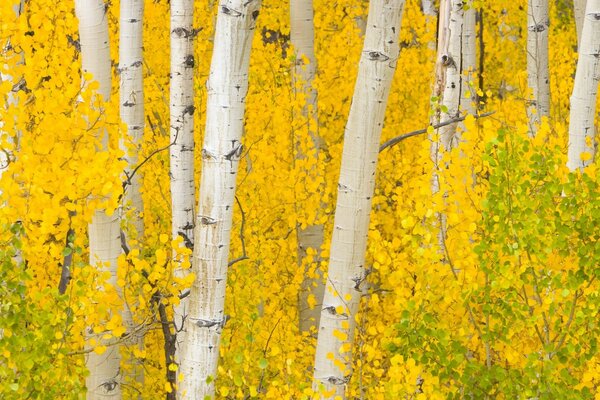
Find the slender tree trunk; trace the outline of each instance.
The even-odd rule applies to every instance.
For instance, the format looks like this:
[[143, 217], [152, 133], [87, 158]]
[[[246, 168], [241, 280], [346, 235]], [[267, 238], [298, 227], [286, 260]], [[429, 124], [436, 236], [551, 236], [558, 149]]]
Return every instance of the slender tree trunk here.
[[345, 397], [345, 388], [351, 375], [354, 330], [359, 301], [365, 286], [366, 273], [365, 256], [372, 198], [374, 189], [378, 149], [387, 101], [399, 53], [399, 37], [404, 0], [371, 0], [366, 33], [352, 104], [346, 127], [330, 256], [327, 284], [323, 301], [315, 359], [314, 388], [321, 398]]
[[[106, 5], [103, 0], [75, 0], [75, 7], [76, 13], [79, 20], [79, 32], [82, 62], [82, 70], [93, 74], [93, 78], [100, 83], [98, 93], [106, 102], [109, 98], [111, 91], [111, 70]], [[120, 253], [120, 221], [117, 213], [108, 216], [104, 210], [96, 210], [89, 228], [90, 265], [98, 265], [101, 271], [108, 271], [110, 275], [107, 284], [116, 286], [117, 276], [117, 265], [116, 260]], [[87, 354], [86, 361], [90, 374], [86, 379], [87, 395], [87, 400], [121, 399], [121, 382], [119, 345], [110, 346], [102, 355], [91, 352]], [[94, 334], [91, 326], [88, 330], [88, 339], [94, 339], [101, 343], [103, 334]], [[107, 147], [108, 138], [104, 135], [103, 144]]]
[[581, 41], [573, 92], [571, 99], [569, 131], [568, 159], [567, 164], [569, 170], [582, 169], [592, 162], [594, 154], [594, 138], [595, 134], [594, 123], [598, 85], [600, 78], [600, 0], [588, 0], [585, 13], [581, 37]]
[[550, 112], [550, 84], [548, 60], [548, 33], [549, 27], [548, 0], [528, 0], [528, 25], [527, 48], [527, 64], [529, 95], [527, 110], [530, 126], [529, 131], [531, 136], [535, 136], [542, 117], [548, 117]]
[[[447, 31], [443, 42], [438, 43], [438, 49], [439, 61], [444, 72], [444, 82], [442, 95], [440, 99], [441, 111], [441, 122], [459, 117], [461, 103], [460, 105], [462, 82], [462, 49], [463, 5], [462, 0], [446, 1], [446, 6], [445, 10], [449, 18]], [[458, 144], [459, 139], [456, 135], [456, 130], [457, 124], [451, 124], [439, 129], [440, 140], [444, 150], [448, 150], [454, 147]]]
[[[134, 233], [128, 236], [132, 237], [143, 238], [144, 230], [142, 215], [143, 207], [140, 189], [141, 179], [139, 170], [132, 176], [137, 163], [144, 131], [144, 118], [143, 65], [143, 54], [142, 50], [143, 42], [143, 21], [144, 5], [143, 0], [121, 0], [120, 22], [119, 59], [120, 87], [120, 115], [127, 128], [126, 134], [121, 137], [120, 147], [126, 154], [128, 184], [125, 189], [124, 198], [125, 210], [132, 209], [131, 219], [127, 221], [129, 228], [134, 228]], [[133, 334], [137, 332], [131, 309], [136, 305], [125, 303], [123, 313], [123, 322], [130, 335], [126, 345], [143, 348], [143, 333]], [[142, 386], [144, 379], [144, 370], [141, 360], [133, 358], [131, 370], [123, 376], [125, 382], [136, 381]], [[137, 299], [135, 292], [133, 296], [125, 296], [125, 298]]]
[[[322, 150], [322, 140], [318, 135], [317, 92], [313, 86], [313, 82], [316, 72], [316, 60], [314, 48], [313, 0], [290, 0], [291, 40], [295, 53], [295, 61], [293, 69], [293, 81], [292, 85], [295, 95], [302, 93], [307, 100], [300, 112], [295, 112], [294, 117], [306, 122], [306, 128], [302, 133], [307, 133], [310, 138], [317, 156]], [[323, 278], [320, 268], [321, 259], [320, 255], [324, 236], [324, 228], [322, 224], [311, 224], [303, 229], [299, 226], [297, 230], [298, 250], [298, 261], [301, 266], [307, 255], [307, 251], [310, 247], [317, 252], [312, 264], [317, 266], [314, 278], [305, 274], [299, 301], [299, 326], [301, 331], [310, 332], [312, 327], [318, 328], [321, 306], [310, 308], [309, 296], [313, 296], [317, 299], [322, 299], [324, 288]], [[307, 156], [302, 153], [301, 146], [297, 146], [297, 153], [296, 157], [300, 159]], [[296, 81], [300, 81], [301, 87], [297, 88]], [[319, 209], [317, 210], [316, 220], [320, 215]]]
[[578, 47], [581, 40], [581, 36], [586, 5], [586, 0], [573, 0], [574, 10], [574, 14], [576, 25], [577, 37], [578, 43]]
[[[429, 32], [429, 28], [437, 15], [437, 11], [434, 4], [433, 0], [421, 0], [421, 7], [422, 11], [426, 18], [426, 24]], [[427, 44], [428, 48], [434, 50], [435, 48], [435, 41], [429, 41]]]
[[208, 93], [206, 130], [202, 153], [202, 176], [200, 185], [198, 211], [194, 241], [193, 269], [196, 279], [191, 289], [189, 307], [180, 370], [184, 377], [178, 392], [179, 399], [203, 399], [207, 396], [214, 396], [214, 381], [216, 377], [221, 333], [227, 319], [224, 313], [225, 292], [227, 279], [228, 259], [237, 174], [242, 148], [243, 123], [246, 97], [248, 89], [248, 74], [251, 44], [260, 7], [261, 0], [222, 0], [219, 7], [210, 75], [207, 84]]
[[464, 10], [463, 15], [462, 40], [462, 68], [461, 91], [460, 104], [461, 110], [471, 114], [475, 114], [477, 103], [477, 61], [476, 52], [477, 44], [476, 21], [476, 10], [471, 1], [466, 9]]
[[[194, 182], [194, 91], [193, 87], [194, 57], [193, 47], [195, 32], [193, 28], [193, 0], [171, 0], [171, 78], [170, 101], [170, 139], [173, 144], [170, 148], [170, 167], [172, 210], [172, 239], [182, 238], [182, 246], [192, 249], [193, 245], [195, 187]], [[188, 297], [184, 297], [174, 309], [174, 325], [176, 337], [175, 360], [178, 360], [185, 333], [184, 321], [188, 311]], [[174, 275], [179, 278], [183, 278], [189, 274], [189, 269], [181, 266], [182, 259], [175, 259]]]

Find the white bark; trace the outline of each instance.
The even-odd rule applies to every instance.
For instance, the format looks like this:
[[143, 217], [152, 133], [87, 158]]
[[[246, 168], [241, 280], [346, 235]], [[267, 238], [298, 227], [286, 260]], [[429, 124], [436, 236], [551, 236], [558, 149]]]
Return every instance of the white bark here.
[[[194, 178], [194, 98], [193, 82], [194, 62], [193, 45], [194, 41], [193, 18], [193, 0], [172, 0], [170, 25], [171, 33], [171, 74], [170, 103], [170, 139], [173, 144], [170, 149], [170, 165], [172, 213], [172, 239], [183, 238], [183, 246], [191, 248], [193, 244], [195, 187]], [[185, 296], [174, 309], [174, 319], [176, 338], [176, 359], [178, 361], [185, 332], [184, 320], [187, 314], [189, 298]], [[189, 269], [181, 267], [181, 260], [175, 260], [174, 275], [179, 278], [183, 278], [189, 274]]]
[[[90, 373], [86, 379], [87, 395], [87, 400], [121, 399], [121, 386], [122, 378], [120, 370], [120, 353], [118, 344], [113, 344], [102, 339], [104, 332], [94, 334], [90, 326], [87, 333], [87, 340], [94, 339], [98, 345], [108, 345], [107, 349], [101, 356], [93, 351], [86, 355], [86, 365]], [[93, 217], [92, 222], [89, 226], [89, 240], [90, 264], [99, 266], [99, 272], [110, 271], [110, 278], [105, 282], [109, 285], [117, 286], [117, 259], [120, 253], [120, 223], [117, 212], [109, 216], [102, 210], [98, 210]], [[102, 286], [97, 289], [102, 290]]]
[[345, 398], [345, 389], [352, 371], [352, 353], [354, 330], [359, 301], [366, 284], [365, 255], [379, 144], [387, 101], [399, 53], [399, 36], [404, 0], [371, 0], [366, 33], [352, 104], [346, 127], [330, 256], [328, 278], [322, 308], [316, 353], [313, 386], [321, 398], [340, 396]]
[[[75, 0], [75, 7], [76, 14], [79, 20], [79, 31], [83, 72], [92, 72], [94, 80], [98, 81], [99, 85], [98, 93], [105, 101], [109, 99], [111, 91], [111, 69], [109, 48], [108, 27], [104, 0]], [[102, 271], [109, 271], [111, 276], [107, 284], [116, 285], [117, 273], [117, 265], [116, 260], [120, 253], [120, 223], [117, 213], [107, 216], [104, 210], [96, 211], [89, 228], [90, 264], [99, 266]], [[120, 358], [118, 344], [109, 348], [102, 356], [92, 352], [87, 355], [85, 362], [91, 374], [86, 378], [87, 400], [121, 399]], [[88, 329], [88, 339], [101, 340], [102, 334], [94, 335]], [[103, 139], [105, 148], [109, 139], [105, 135]]]
[[[317, 154], [322, 151], [322, 140], [318, 135], [317, 92], [313, 85], [317, 65], [314, 49], [314, 43], [313, 0], [290, 0], [291, 40], [295, 53], [295, 61], [293, 69], [293, 86], [294, 94], [303, 93], [306, 101], [300, 112], [295, 112], [295, 117], [300, 118], [306, 122], [306, 129], [301, 131], [301, 134], [306, 134], [310, 137]], [[318, 299], [322, 299], [324, 288], [321, 271], [317, 269], [316, 279], [305, 276], [299, 297], [299, 326], [301, 331], [310, 332], [313, 327], [317, 328], [319, 324], [320, 312], [320, 307], [310, 308], [308, 299], [311, 294]], [[308, 225], [305, 229], [297, 228], [298, 251], [298, 259], [300, 266], [307, 255], [306, 250], [312, 247], [316, 252], [316, 256], [313, 262], [319, 266], [321, 260], [320, 256], [324, 235], [324, 228], [322, 224]], [[305, 158], [298, 146], [297, 158]], [[297, 89], [296, 80], [301, 82], [301, 88]], [[318, 219], [320, 210], [316, 210]], [[315, 195], [320, 195], [321, 191]]]
[[[144, 4], [142, 0], [121, 0], [120, 22], [119, 59], [120, 87], [120, 115], [127, 128], [127, 132], [121, 138], [121, 147], [128, 163], [127, 172], [130, 181], [125, 190], [124, 197], [125, 210], [131, 208], [133, 213], [128, 225], [133, 228], [135, 232], [127, 236], [132, 237], [143, 238], [144, 228], [142, 216], [143, 208], [141, 193], [141, 178], [139, 169], [132, 175], [138, 163], [144, 131], [144, 118], [143, 65], [142, 45]], [[123, 322], [129, 334], [128, 345], [143, 348], [143, 332], [136, 329], [131, 310], [132, 304], [126, 304], [122, 314]], [[141, 360], [134, 359], [128, 374], [123, 377], [125, 382], [136, 381], [142, 385], [144, 379], [144, 370]], [[137, 299], [135, 295], [129, 297]]]
[[[132, 173], [138, 162], [138, 155], [143, 137], [144, 127], [144, 109], [142, 41], [144, 4], [142, 0], [121, 0], [120, 25], [119, 63], [120, 83], [120, 112], [121, 118], [127, 127], [127, 133], [122, 140], [121, 147], [126, 153], [126, 158], [128, 162], [128, 174]], [[139, 169], [132, 178], [131, 183], [126, 189], [124, 201], [134, 209], [134, 216], [131, 222], [139, 239], [143, 237], [143, 221], [140, 215], [143, 211], [140, 189], [141, 176]], [[132, 147], [132, 151], [127, 150]]]
[[422, 12], [427, 16], [430, 17], [435, 17], [436, 15], [436, 11], [433, 0], [422, 0], [421, 3]]
[[202, 175], [199, 192], [199, 200], [194, 239], [193, 269], [197, 277], [191, 289], [186, 331], [181, 358], [181, 372], [184, 378], [178, 391], [178, 399], [203, 399], [207, 396], [214, 396], [214, 379], [217, 373], [221, 332], [227, 319], [224, 313], [224, 302], [227, 277], [228, 261], [237, 172], [242, 151], [242, 140], [245, 100], [248, 89], [248, 74], [251, 45], [261, 0], [222, 0], [219, 4], [212, 61], [207, 87], [208, 92], [206, 129], [202, 153]]
[[[441, 122], [458, 117], [460, 112], [460, 103], [462, 83], [462, 39], [463, 17], [463, 5], [462, 0], [451, 0], [446, 4], [449, 9], [448, 29], [445, 38], [444, 47], [438, 49], [439, 61], [444, 69], [445, 73], [444, 89], [441, 98], [440, 105], [446, 109], [441, 111]], [[439, 129], [440, 140], [444, 150], [448, 150], [457, 145], [459, 139], [456, 135], [456, 130], [457, 124], [451, 124]]]
[[574, 14], [576, 25], [577, 37], [578, 43], [578, 47], [581, 40], [581, 35], [586, 5], [586, 0], [573, 0], [574, 10]]
[[477, 94], [477, 66], [476, 51], [477, 41], [476, 26], [476, 10], [471, 1], [466, 9], [463, 13], [462, 42], [462, 70], [461, 91], [460, 106], [461, 110], [469, 114], [474, 114], [476, 110]]
[[548, 37], [549, 27], [548, 0], [528, 0], [528, 24], [527, 47], [527, 66], [529, 94], [528, 105], [527, 110], [529, 122], [529, 131], [531, 136], [535, 136], [542, 117], [548, 117], [550, 110], [550, 84], [548, 58]]
[[[585, 13], [573, 92], [571, 98], [569, 132], [568, 157], [567, 167], [571, 170], [582, 169], [591, 163], [594, 155], [594, 119], [596, 111], [596, 104], [598, 85], [600, 78], [600, 0], [588, 0]], [[587, 153], [592, 156], [586, 161], [582, 159], [582, 153]]]

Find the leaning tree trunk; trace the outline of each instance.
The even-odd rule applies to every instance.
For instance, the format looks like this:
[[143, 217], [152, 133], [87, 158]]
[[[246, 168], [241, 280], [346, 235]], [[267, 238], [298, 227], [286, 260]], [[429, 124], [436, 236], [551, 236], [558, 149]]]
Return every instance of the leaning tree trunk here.
[[578, 47], [581, 40], [581, 36], [586, 5], [586, 0], [573, 0], [574, 10], [574, 14], [576, 25], [577, 37], [578, 43]]
[[529, 122], [529, 134], [534, 137], [537, 131], [542, 117], [548, 117], [550, 110], [550, 84], [548, 60], [548, 31], [549, 27], [548, 0], [528, 0], [528, 25], [527, 48], [527, 62], [528, 84], [530, 92], [528, 93], [527, 110]]
[[[142, 215], [143, 207], [140, 189], [141, 179], [139, 170], [135, 172], [144, 131], [144, 107], [142, 42], [144, 4], [143, 0], [121, 0], [120, 22], [119, 57], [120, 89], [120, 115], [127, 128], [126, 134], [121, 137], [120, 146], [125, 153], [127, 164], [126, 174], [128, 184], [125, 188], [124, 201], [126, 214], [130, 219], [126, 221], [128, 227], [135, 231], [126, 236], [134, 238], [143, 238], [144, 230]], [[137, 333], [131, 309], [135, 308], [135, 304], [124, 304], [123, 317], [123, 322], [129, 334], [126, 345], [143, 348], [143, 333]], [[136, 381], [141, 385], [144, 379], [144, 370], [141, 360], [133, 358], [131, 368], [122, 376], [125, 382]], [[131, 296], [125, 296], [125, 298], [138, 299], [135, 293]]]
[[184, 377], [178, 392], [179, 399], [201, 399], [214, 396], [214, 382], [216, 377], [221, 333], [227, 319], [224, 313], [224, 303], [227, 278], [228, 258], [237, 173], [242, 149], [242, 137], [244, 120], [245, 100], [248, 89], [248, 74], [251, 45], [261, 0], [222, 0], [219, 6], [211, 67], [207, 85], [208, 92], [206, 130], [202, 152], [202, 175], [199, 193], [198, 211], [194, 241], [193, 269], [196, 279], [191, 289], [188, 314], [180, 370]]
[[345, 397], [345, 388], [351, 374], [354, 330], [359, 301], [365, 287], [364, 281], [366, 277], [365, 256], [372, 198], [375, 184], [375, 175], [379, 143], [389, 93], [399, 53], [399, 35], [404, 0], [371, 0], [366, 33], [353, 100], [346, 127], [330, 256], [327, 284], [323, 300], [316, 352], [313, 388], [321, 398]]
[[[195, 187], [194, 180], [194, 93], [193, 85], [194, 59], [193, 47], [195, 32], [193, 28], [193, 0], [171, 0], [171, 76], [170, 99], [170, 139], [172, 144], [170, 148], [170, 165], [172, 213], [172, 239], [182, 238], [182, 246], [192, 249], [193, 245]], [[175, 361], [179, 359], [185, 333], [184, 323], [188, 308], [188, 297], [184, 297], [174, 309], [174, 325], [176, 337], [175, 350]], [[183, 278], [188, 275], [189, 269], [181, 266], [182, 259], [175, 259], [174, 277]]]
[[[75, 9], [79, 22], [79, 32], [83, 72], [89, 72], [99, 84], [98, 93], [105, 101], [109, 99], [111, 91], [111, 67], [106, 6], [103, 0], [75, 0]], [[108, 216], [104, 210], [96, 210], [89, 228], [89, 241], [90, 265], [97, 265], [102, 272], [107, 271], [111, 274], [107, 284], [116, 286], [117, 276], [117, 259], [120, 253], [120, 220], [116, 212]], [[87, 354], [86, 362], [90, 375], [86, 378], [87, 400], [121, 399], [121, 391], [120, 357], [118, 345], [111, 346], [101, 355], [91, 352]], [[88, 339], [95, 339], [100, 342], [104, 333], [94, 334], [91, 326], [88, 330]], [[104, 133], [103, 144], [107, 148], [108, 139]]]
[[[295, 95], [302, 93], [307, 100], [299, 112], [295, 112], [294, 116], [306, 122], [306, 129], [301, 132], [306, 134], [310, 139], [315, 151], [315, 156], [322, 152], [322, 140], [318, 135], [317, 92], [313, 86], [313, 82], [316, 72], [316, 58], [314, 50], [313, 0], [290, 0], [291, 40], [295, 53], [295, 61], [293, 69], [293, 81], [292, 85]], [[303, 229], [299, 225], [297, 229], [298, 251], [298, 261], [300, 265], [306, 264], [307, 249], [311, 248], [317, 252], [312, 262], [316, 267], [313, 277], [308, 275], [309, 265], [307, 268], [299, 297], [299, 326], [301, 331], [308, 332], [319, 326], [320, 304], [311, 309], [309, 297], [313, 296], [317, 299], [322, 299], [324, 288], [323, 277], [320, 269], [321, 251], [324, 235], [324, 224], [317, 224], [310, 224]], [[302, 152], [300, 144], [298, 144], [296, 157], [300, 159], [306, 157]], [[319, 207], [314, 218], [319, 220], [320, 214]], [[301, 81], [301, 87], [296, 87], [296, 80]]]
[[600, 77], [600, 0], [588, 0], [585, 12], [581, 37], [581, 41], [573, 92], [571, 99], [567, 166], [571, 170], [582, 169], [592, 162], [594, 154], [594, 138], [595, 134], [594, 123], [598, 85]]

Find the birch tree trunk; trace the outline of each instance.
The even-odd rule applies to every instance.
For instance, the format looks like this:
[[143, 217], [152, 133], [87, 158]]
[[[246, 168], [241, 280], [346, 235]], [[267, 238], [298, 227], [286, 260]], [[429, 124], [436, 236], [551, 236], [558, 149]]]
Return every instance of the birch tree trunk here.
[[[103, 0], [75, 0], [75, 7], [76, 14], [79, 21], [79, 32], [83, 72], [90, 72], [99, 84], [98, 94], [107, 102], [111, 92], [111, 68], [109, 48], [108, 28], [105, 4]], [[117, 276], [117, 265], [116, 260], [120, 253], [120, 221], [117, 213], [108, 216], [104, 210], [96, 210], [88, 229], [89, 235], [90, 264], [99, 266], [102, 271], [107, 271], [111, 274], [107, 284], [116, 286]], [[86, 364], [90, 373], [86, 379], [87, 395], [87, 400], [121, 399], [120, 355], [118, 344], [110, 347], [103, 354], [99, 355], [92, 351], [86, 355]], [[91, 326], [87, 333], [87, 339], [96, 339], [99, 343], [104, 333], [94, 334]], [[103, 146], [107, 146], [108, 139], [105, 134]]]
[[[171, 18], [170, 22], [171, 36], [170, 132], [170, 139], [173, 144], [170, 148], [170, 165], [172, 213], [172, 239], [182, 237], [184, 247], [193, 248], [194, 212], [195, 191], [194, 178], [194, 94], [193, 86], [194, 58], [193, 48], [195, 32], [193, 28], [193, 0], [171, 0]], [[188, 310], [188, 296], [181, 299], [179, 304], [174, 307], [174, 321], [176, 338], [175, 353], [175, 361], [179, 359], [185, 333], [184, 321]], [[179, 278], [183, 278], [189, 274], [189, 269], [181, 266], [181, 260], [175, 260], [174, 275]]]
[[251, 44], [260, 7], [261, 0], [221, 0], [218, 11], [212, 60], [207, 87], [208, 92], [206, 129], [202, 153], [202, 176], [200, 185], [198, 211], [194, 241], [193, 269], [196, 279], [191, 289], [186, 331], [181, 358], [181, 372], [184, 378], [178, 391], [178, 399], [202, 399], [214, 396], [214, 381], [216, 377], [221, 333], [227, 319], [224, 313], [224, 305], [231, 231], [237, 172], [242, 151], [242, 140], [245, 100], [248, 89], [248, 74]]
[[550, 112], [550, 84], [548, 58], [548, 33], [549, 27], [548, 0], [528, 0], [528, 24], [527, 47], [527, 62], [528, 84], [529, 88], [527, 110], [529, 122], [529, 134], [534, 137], [537, 131], [542, 117], [548, 117]]
[[374, 189], [378, 149], [387, 101], [399, 53], [399, 36], [404, 0], [371, 0], [366, 33], [353, 99], [346, 127], [330, 256], [328, 276], [321, 314], [315, 361], [313, 388], [321, 398], [345, 397], [345, 389], [352, 372], [352, 352], [355, 324], [359, 301], [365, 286], [366, 273], [365, 266], [365, 256], [372, 198]]
[[583, 24], [584, 17], [586, 6], [586, 0], [573, 0], [574, 10], [574, 14], [576, 25], [578, 47], [581, 41], [581, 35]]
[[[120, 7], [119, 71], [120, 75], [120, 115], [127, 128], [126, 134], [121, 137], [120, 147], [124, 152], [128, 164], [126, 172], [129, 185], [125, 188], [124, 198], [125, 210], [132, 209], [131, 220], [126, 221], [128, 226], [134, 229], [133, 233], [127, 236], [143, 239], [144, 229], [142, 216], [143, 208], [141, 193], [141, 179], [139, 170], [132, 176], [138, 163], [138, 158], [144, 131], [144, 118], [143, 65], [143, 23], [144, 5], [143, 0], [121, 0]], [[143, 349], [143, 331], [136, 330], [131, 308], [132, 304], [125, 303], [123, 313], [123, 322], [129, 334], [127, 344]], [[136, 381], [143, 385], [144, 377], [143, 363], [138, 359], [132, 359], [132, 368], [123, 376], [124, 382]], [[128, 298], [137, 299], [136, 293]]]
[[588, 0], [585, 13], [581, 37], [581, 41], [573, 92], [571, 97], [568, 150], [568, 158], [567, 165], [570, 170], [582, 169], [592, 162], [594, 154], [594, 138], [595, 134], [594, 123], [598, 85], [600, 78], [600, 0]]
[[[306, 130], [317, 155], [322, 151], [322, 140], [318, 135], [317, 92], [313, 86], [313, 82], [316, 72], [316, 58], [314, 50], [314, 43], [313, 0], [290, 0], [291, 40], [295, 53], [295, 62], [293, 68], [293, 80], [292, 85], [295, 95], [302, 93], [307, 100], [300, 112], [295, 112], [295, 117], [306, 122]], [[310, 247], [316, 251], [316, 256], [313, 262], [317, 265], [316, 276], [312, 278], [305, 275], [302, 285], [299, 302], [299, 326], [301, 331], [310, 332], [312, 328], [317, 328], [319, 324], [320, 310], [320, 304], [311, 309], [309, 299], [311, 295], [320, 300], [323, 296], [324, 286], [322, 274], [319, 268], [321, 260], [320, 254], [324, 238], [324, 228], [322, 224], [311, 224], [305, 228], [297, 227], [298, 253], [298, 261], [301, 266], [307, 255], [307, 251]], [[302, 152], [298, 145], [296, 157], [300, 159], [306, 157]], [[297, 88], [296, 81], [300, 81], [301, 87]], [[319, 210], [317, 210], [316, 220], [320, 215]], [[320, 195], [321, 191], [315, 195]]]

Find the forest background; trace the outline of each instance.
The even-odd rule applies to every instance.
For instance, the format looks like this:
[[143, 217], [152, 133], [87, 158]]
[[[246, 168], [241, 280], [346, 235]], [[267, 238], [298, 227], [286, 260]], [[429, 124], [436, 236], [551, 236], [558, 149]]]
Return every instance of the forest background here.
[[[469, 115], [459, 127], [461, 142], [435, 164], [431, 158], [432, 127], [380, 152], [368, 236], [365, 287], [360, 303], [352, 349], [352, 372], [344, 384], [347, 399], [458, 398], [599, 399], [600, 359], [597, 351], [599, 295], [600, 228], [599, 171], [595, 160], [582, 171], [570, 172], [566, 165], [570, 104], [577, 61], [577, 36], [572, 1], [550, 1], [549, 60], [551, 111], [531, 133], [527, 76], [527, 1], [474, 1], [467, 6], [477, 11], [477, 66], [471, 86], [477, 114], [494, 113], [479, 119]], [[0, 89], [3, 161], [0, 218], [0, 397], [7, 399], [83, 397], [90, 355], [103, 356], [120, 346], [120, 390], [123, 398], [170, 398], [183, 378], [173, 358], [173, 308], [196, 277], [174, 275], [174, 268], [190, 266], [190, 252], [171, 231], [169, 104], [169, 3], [164, 0], [146, 1], [143, 19], [144, 130], [135, 171], [141, 182], [143, 233], [127, 220], [136, 212], [124, 203], [123, 189], [128, 187], [126, 153], [134, 153], [136, 145], [119, 143], [126, 126], [119, 117], [119, 0], [107, 3], [113, 82], [111, 99], [100, 107], [93, 75], [82, 73], [78, 27], [73, 1], [27, 0], [21, 13], [15, 13], [16, 0], [0, 3], [0, 37], [4, 44]], [[305, 278], [318, 280], [327, 269], [344, 134], [361, 54], [368, 1], [314, 1], [316, 73], [312, 86], [318, 95], [317, 130], [322, 143], [316, 148], [305, 112], [306, 96], [298, 92], [293, 68], [297, 61], [290, 39], [289, 3], [264, 0], [252, 44], [243, 141], [233, 218], [226, 302], [227, 324], [223, 324], [218, 372], [213, 382], [216, 398], [311, 398], [317, 328], [302, 326], [301, 310], [320, 308], [321, 299]], [[387, 104], [382, 142], [428, 126], [437, 112], [445, 112], [433, 92], [436, 64], [436, 17], [423, 12], [421, 1], [408, 0], [404, 6], [398, 62]], [[200, 180], [209, 72], [218, 2], [194, 1], [194, 97], [195, 183]], [[90, 262], [88, 226], [97, 210], [123, 215], [123, 248], [116, 277]], [[299, 249], [298, 230], [321, 224], [325, 235], [321, 249]], [[444, 215], [445, 233], [442, 244], [438, 235], [440, 215]], [[130, 311], [130, 322], [124, 322], [123, 305]], [[100, 127], [109, 135], [104, 146]], [[433, 175], [440, 186], [432, 191]], [[71, 279], [64, 281], [66, 264]]]

